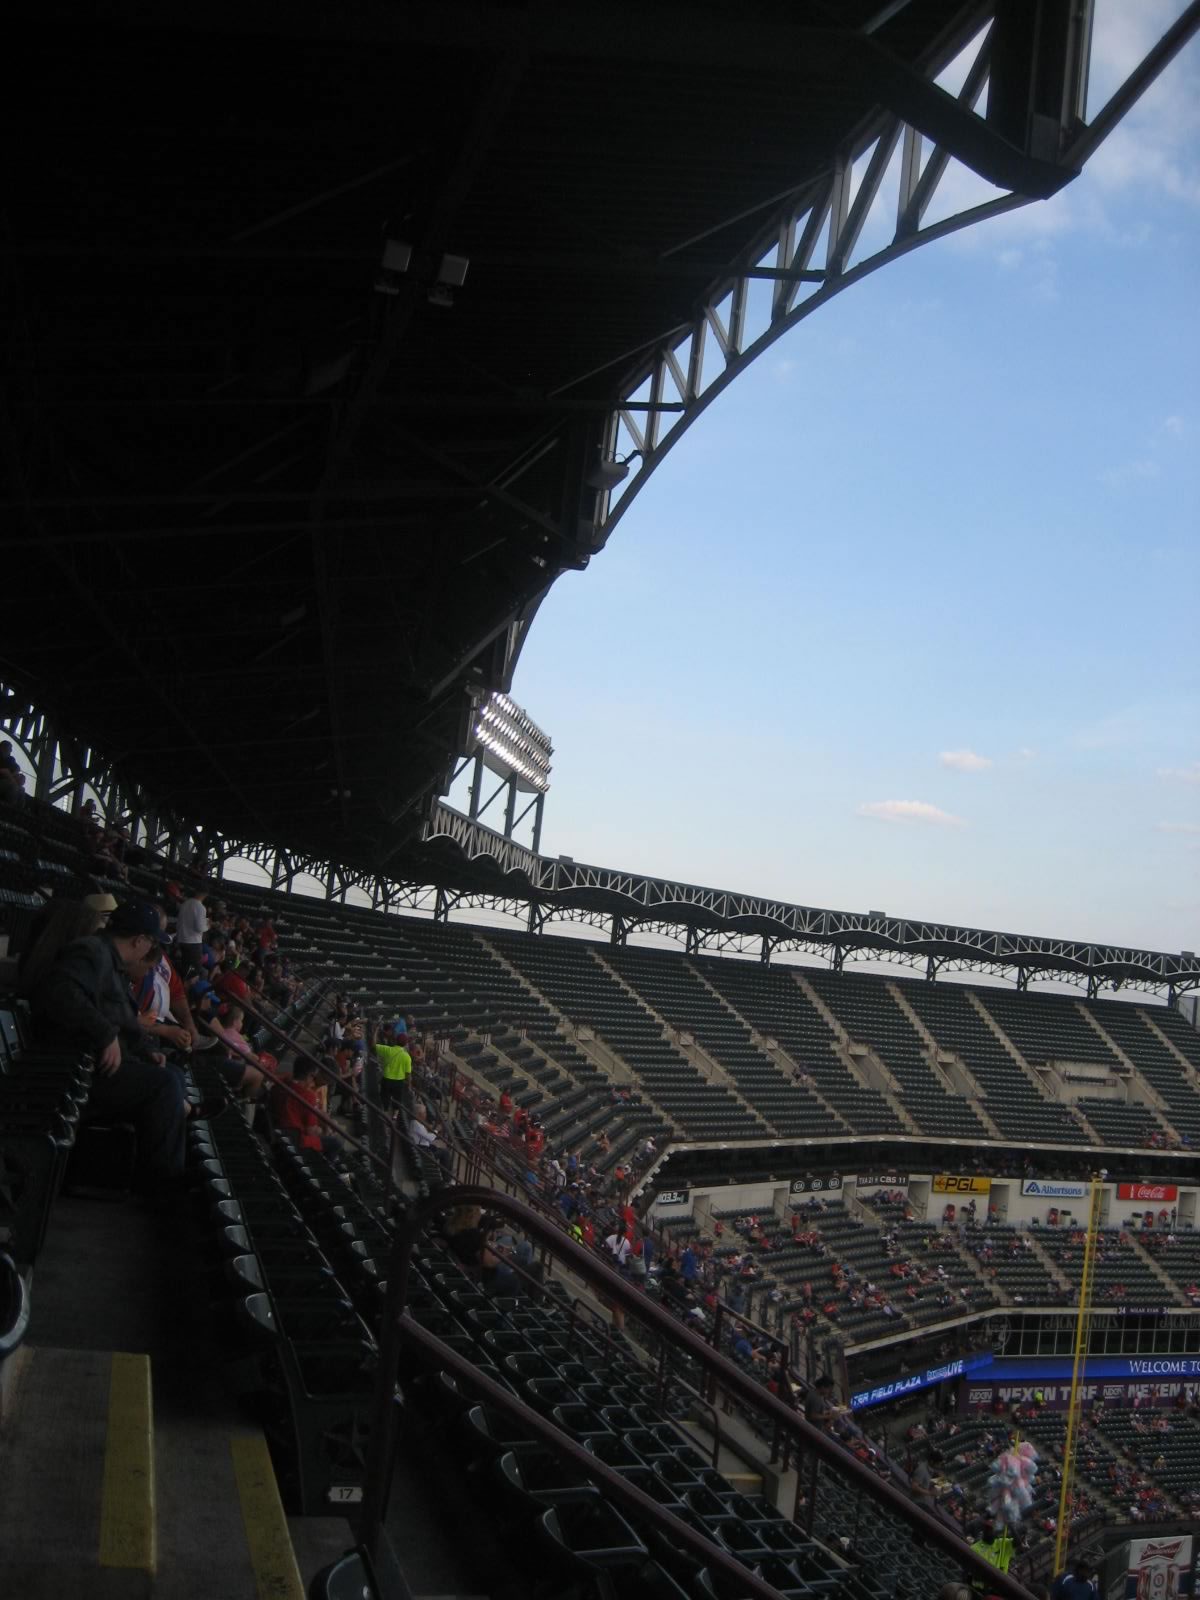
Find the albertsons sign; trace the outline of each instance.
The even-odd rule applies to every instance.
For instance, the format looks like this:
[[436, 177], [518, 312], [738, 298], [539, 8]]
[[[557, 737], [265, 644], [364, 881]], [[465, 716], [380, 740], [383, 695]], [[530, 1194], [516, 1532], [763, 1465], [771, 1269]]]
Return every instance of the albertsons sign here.
[[1027, 1180], [1022, 1183], [1021, 1190], [1022, 1195], [1049, 1199], [1084, 1198], [1090, 1193], [1089, 1184], [1080, 1182], [1057, 1182], [1042, 1180]]

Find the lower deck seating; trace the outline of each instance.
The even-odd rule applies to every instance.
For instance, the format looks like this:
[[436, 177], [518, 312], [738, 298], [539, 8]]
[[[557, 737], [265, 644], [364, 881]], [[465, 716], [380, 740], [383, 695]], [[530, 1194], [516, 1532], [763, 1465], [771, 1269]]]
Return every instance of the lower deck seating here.
[[[1094, 1304], [1102, 1307], [1105, 1303], [1153, 1305], [1168, 1303], [1172, 1298], [1171, 1291], [1154, 1272], [1131, 1237], [1120, 1230], [1108, 1229], [1098, 1234], [1094, 1270]], [[1039, 1230], [1037, 1241], [1074, 1285], [1081, 1283], [1085, 1240], [1082, 1230], [1060, 1228]]]
[[1064, 1292], [1037, 1254], [1031, 1231], [1001, 1224], [990, 1224], [986, 1226], [968, 1227], [965, 1234], [967, 1247], [978, 1260], [986, 1275], [1017, 1304], [1051, 1306], [1063, 1303]]

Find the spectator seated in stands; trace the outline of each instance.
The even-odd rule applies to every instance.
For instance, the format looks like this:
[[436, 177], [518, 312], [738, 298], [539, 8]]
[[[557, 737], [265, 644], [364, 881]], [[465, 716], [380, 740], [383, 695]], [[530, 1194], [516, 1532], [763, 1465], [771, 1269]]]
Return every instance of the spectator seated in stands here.
[[428, 1107], [422, 1102], [418, 1102], [408, 1123], [408, 1136], [418, 1150], [429, 1150], [435, 1155], [448, 1177], [452, 1175], [453, 1153], [431, 1123]]
[[139, 983], [160, 961], [164, 937], [158, 908], [147, 902], [133, 902], [116, 908], [105, 932], [81, 938], [65, 946], [51, 968], [32, 988], [31, 999], [40, 1036], [49, 1045], [61, 1045], [92, 1052], [97, 1068], [90, 1091], [89, 1115], [130, 1120], [138, 1133], [139, 1181], [148, 1187], [183, 1179], [185, 1114], [182, 1077], [169, 1067], [139, 1024], [130, 991], [130, 982]]
[[[159, 960], [131, 989], [140, 1024], [151, 1038], [163, 1047], [189, 1051], [195, 1048], [210, 1048], [217, 1042], [201, 1035], [199, 1025], [192, 1014], [185, 987], [167, 956], [164, 949]], [[163, 940], [170, 940], [164, 925]]]
[[231, 1087], [235, 1087], [248, 1099], [257, 1098], [264, 1080], [263, 1067], [274, 1069], [275, 1058], [257, 1054], [243, 1033], [244, 1013], [237, 1004], [225, 1004], [217, 1013], [204, 1016], [205, 1025], [225, 1049], [228, 1070], [223, 1074]]
[[55, 897], [43, 905], [33, 918], [29, 941], [20, 959], [18, 983], [24, 993], [31, 994], [41, 980], [53, 967], [63, 950], [74, 941], [101, 932], [107, 921], [107, 915], [85, 901]]
[[494, 1217], [484, 1214], [479, 1206], [458, 1206], [448, 1214], [443, 1225], [446, 1241], [454, 1255], [465, 1265], [478, 1268], [485, 1294], [511, 1294], [517, 1290], [518, 1280], [511, 1267], [502, 1261], [491, 1247], [492, 1237], [501, 1226]]
[[282, 1085], [273, 1085], [271, 1098], [272, 1110], [276, 1127], [281, 1133], [292, 1135], [300, 1146], [331, 1156], [340, 1148], [340, 1141], [322, 1123], [316, 1113], [318, 1094], [316, 1080], [318, 1075], [315, 1063], [302, 1057], [296, 1057], [292, 1066], [289, 1086], [293, 1092], [289, 1094]]

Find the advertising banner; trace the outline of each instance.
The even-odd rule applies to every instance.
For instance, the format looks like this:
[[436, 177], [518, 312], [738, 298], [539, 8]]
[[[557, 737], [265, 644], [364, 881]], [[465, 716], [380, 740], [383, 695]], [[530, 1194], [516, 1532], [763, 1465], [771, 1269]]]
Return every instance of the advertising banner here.
[[873, 1188], [907, 1188], [909, 1181], [908, 1173], [887, 1172], [885, 1173], [874, 1173], [856, 1174], [855, 1179], [855, 1184], [858, 1189]]
[[842, 1179], [840, 1175], [835, 1174], [825, 1177], [806, 1177], [794, 1180], [790, 1183], [790, 1194], [795, 1195], [807, 1193], [838, 1192], [842, 1189]]
[[[1096, 1356], [1089, 1359], [1087, 1370], [1089, 1381], [1105, 1378], [1130, 1378], [1152, 1380], [1167, 1378], [1189, 1379], [1195, 1388], [1200, 1377], [1200, 1356], [1124, 1356]], [[998, 1383], [1038, 1383], [1070, 1381], [1073, 1363], [1070, 1357], [1027, 1357], [1011, 1358], [990, 1356], [984, 1364], [985, 1370], [976, 1368], [977, 1376]]]
[[852, 1394], [850, 1403], [852, 1410], [863, 1409], [937, 1384], [951, 1378], [958, 1377], [969, 1371], [981, 1358], [961, 1358], [951, 1362], [909, 1374]]
[[1084, 1182], [1059, 1182], [1047, 1180], [1025, 1180], [1021, 1186], [1021, 1194], [1049, 1199], [1086, 1198], [1090, 1192], [1090, 1186]]
[[990, 1193], [992, 1181], [990, 1177], [940, 1174], [934, 1177], [932, 1183], [932, 1192], [949, 1195], [986, 1195]]
[[[971, 1410], [990, 1409], [998, 1403], [1005, 1408], [1034, 1402], [1036, 1395], [1042, 1394], [1041, 1407], [1047, 1411], [1066, 1411], [1069, 1407], [1070, 1381], [1002, 1383], [972, 1379], [960, 1386], [960, 1404]], [[1080, 1384], [1081, 1403], [1087, 1409], [1099, 1402], [1107, 1406], [1126, 1407], [1137, 1397], [1144, 1405], [1168, 1406], [1193, 1386], [1181, 1380], [1142, 1381], [1117, 1379]]]
[[1174, 1203], [1178, 1197], [1178, 1186], [1169, 1184], [1119, 1183], [1117, 1187], [1118, 1198], [1122, 1200], [1159, 1203]]
[[1130, 1541], [1126, 1585], [1126, 1600], [1175, 1600], [1189, 1591], [1192, 1565], [1192, 1536], [1181, 1535], [1172, 1537], [1137, 1539]]
[[690, 1193], [689, 1189], [679, 1189], [675, 1190], [665, 1190], [658, 1193], [654, 1203], [656, 1208], [674, 1207], [685, 1206], [689, 1203]]

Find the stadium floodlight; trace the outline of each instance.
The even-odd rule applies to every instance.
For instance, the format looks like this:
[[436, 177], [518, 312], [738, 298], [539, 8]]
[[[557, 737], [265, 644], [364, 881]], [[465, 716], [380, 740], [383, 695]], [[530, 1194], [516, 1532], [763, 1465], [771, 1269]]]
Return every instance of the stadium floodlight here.
[[552, 748], [549, 738], [524, 710], [503, 693], [496, 692], [479, 707], [474, 722], [470, 754], [479, 754], [487, 767], [502, 778], [514, 780], [518, 790], [528, 793], [545, 793], [549, 788]]

